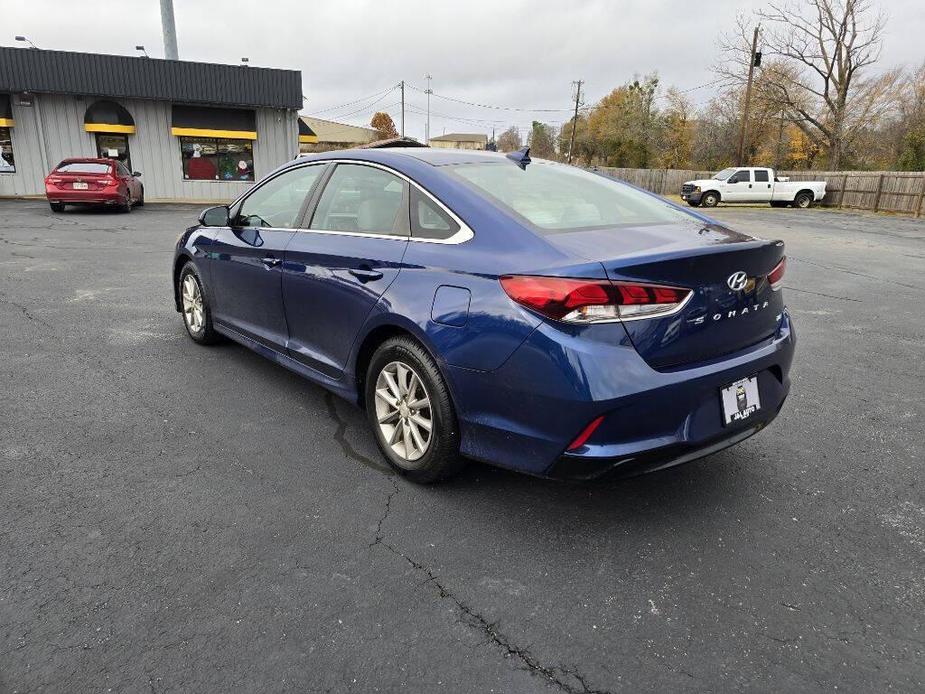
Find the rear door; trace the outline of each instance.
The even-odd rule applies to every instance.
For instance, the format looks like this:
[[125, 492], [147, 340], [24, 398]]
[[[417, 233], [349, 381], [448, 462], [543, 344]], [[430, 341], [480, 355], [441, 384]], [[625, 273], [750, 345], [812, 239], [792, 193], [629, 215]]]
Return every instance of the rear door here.
[[770, 202], [772, 198], [773, 187], [773, 183], [770, 170], [765, 168], [757, 168], [753, 170], [753, 181], [752, 186], [753, 194], [752, 199], [757, 202]]
[[331, 173], [321, 192], [315, 196], [317, 200], [308, 228], [295, 233], [286, 249], [283, 268], [282, 291], [289, 331], [288, 345], [290, 356], [334, 378], [342, 373], [355, 340], [373, 307], [399, 273], [409, 237], [408, 184], [403, 178], [382, 167], [361, 163], [338, 163]]
[[240, 333], [272, 348], [284, 352], [288, 331], [282, 303], [281, 284], [283, 253], [303, 215], [314, 186], [320, 179], [325, 167], [322, 163], [289, 169], [263, 183], [252, 191], [231, 213], [231, 227], [218, 228], [210, 253], [211, 277], [214, 293], [214, 319]]

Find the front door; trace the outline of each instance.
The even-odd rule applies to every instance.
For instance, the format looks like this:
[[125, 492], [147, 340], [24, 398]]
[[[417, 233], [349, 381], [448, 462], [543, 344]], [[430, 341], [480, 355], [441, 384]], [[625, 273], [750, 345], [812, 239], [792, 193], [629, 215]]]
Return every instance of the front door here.
[[216, 321], [274, 349], [284, 352], [288, 333], [281, 295], [281, 269], [284, 251], [301, 219], [314, 185], [320, 178], [325, 165], [311, 165], [288, 170], [256, 187], [231, 213], [231, 226], [218, 229], [210, 251], [211, 278], [214, 297], [213, 317]]
[[399, 273], [409, 237], [408, 184], [396, 175], [378, 167], [351, 163], [337, 165], [320, 196], [308, 230], [296, 232], [286, 249], [282, 285], [283, 300], [289, 329], [289, 352], [292, 357], [335, 379], [341, 375], [357, 336], [375, 304]]
[[727, 179], [726, 184], [722, 193], [722, 199], [726, 202], [738, 202], [751, 200], [752, 187], [751, 172], [747, 169], [740, 169]]

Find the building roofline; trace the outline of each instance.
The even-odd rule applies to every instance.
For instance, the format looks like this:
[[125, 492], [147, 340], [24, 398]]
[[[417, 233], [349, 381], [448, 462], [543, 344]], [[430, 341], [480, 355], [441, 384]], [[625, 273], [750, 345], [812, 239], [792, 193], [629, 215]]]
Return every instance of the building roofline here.
[[79, 95], [114, 98], [130, 98], [164, 100], [181, 103], [280, 108], [296, 110], [302, 107], [301, 71], [289, 70], [129, 56], [0, 46], [0, 92], [23, 92]]

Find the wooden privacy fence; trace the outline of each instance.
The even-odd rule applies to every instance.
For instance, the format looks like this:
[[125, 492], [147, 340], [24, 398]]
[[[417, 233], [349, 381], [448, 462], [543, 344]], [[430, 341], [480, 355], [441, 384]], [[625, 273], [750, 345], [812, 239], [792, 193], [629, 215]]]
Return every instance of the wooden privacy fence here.
[[[912, 214], [919, 218], [923, 213], [923, 200], [925, 196], [925, 172], [896, 172], [886, 171], [868, 172], [846, 171], [780, 171], [778, 175], [787, 176], [792, 180], [826, 181], [826, 195], [821, 204], [827, 206]], [[668, 195], [678, 195], [684, 181], [707, 178], [716, 172], [668, 169], [640, 169], [597, 167], [599, 171], [659, 194]]]

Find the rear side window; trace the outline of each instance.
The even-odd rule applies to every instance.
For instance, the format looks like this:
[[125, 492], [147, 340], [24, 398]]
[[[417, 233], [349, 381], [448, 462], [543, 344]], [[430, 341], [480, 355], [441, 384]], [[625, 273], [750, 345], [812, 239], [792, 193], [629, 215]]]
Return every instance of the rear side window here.
[[754, 178], [755, 182], [769, 182], [769, 175], [767, 170], [754, 170]]
[[374, 167], [350, 164], [338, 164], [320, 198], [310, 226], [311, 229], [388, 235], [395, 234], [407, 235], [407, 223], [401, 223], [399, 212], [406, 204], [406, 183], [398, 177], [386, 171]]
[[462, 164], [446, 167], [452, 174], [484, 196], [525, 220], [536, 232], [544, 234], [588, 229], [685, 222], [691, 223], [691, 217], [662, 200], [618, 181], [573, 167], [549, 162], [533, 162], [523, 170], [508, 160], [496, 163]]
[[107, 163], [87, 162], [71, 162], [62, 164], [55, 170], [60, 173], [83, 174], [107, 174], [111, 172], [112, 165]]
[[411, 227], [412, 237], [419, 238], [441, 240], [449, 238], [459, 231], [460, 227], [442, 208], [426, 195], [416, 188], [412, 187], [411, 194]]

